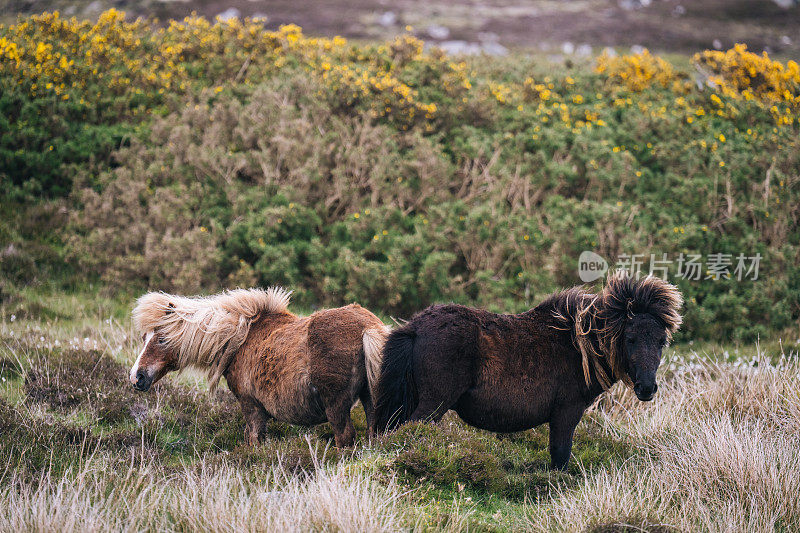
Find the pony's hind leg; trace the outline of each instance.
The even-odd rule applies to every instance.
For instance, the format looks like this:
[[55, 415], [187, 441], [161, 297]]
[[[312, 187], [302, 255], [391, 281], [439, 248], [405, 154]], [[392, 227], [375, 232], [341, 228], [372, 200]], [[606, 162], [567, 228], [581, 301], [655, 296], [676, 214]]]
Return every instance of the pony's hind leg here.
[[421, 339], [417, 341], [418, 348], [419, 362], [414, 375], [418, 397], [417, 405], [408, 418], [409, 421], [425, 421], [437, 423], [450, 409], [454, 407], [462, 396], [469, 390], [471, 378], [468, 365], [464, 363], [462, 354], [455, 350], [440, 350]]
[[266, 411], [261, 403], [252, 398], [246, 397], [241, 397], [239, 401], [246, 423], [246, 437], [250, 445], [256, 446], [264, 437], [266, 433], [266, 425], [271, 417]]
[[367, 435], [370, 439], [375, 436], [377, 428], [377, 421], [375, 409], [371, 396], [367, 387], [364, 387], [359, 396], [365, 413], [367, 429]]
[[337, 447], [348, 447], [353, 445], [355, 438], [355, 429], [350, 414], [350, 410], [352, 406], [353, 402], [348, 394], [343, 394], [338, 397], [324, 399], [326, 416], [333, 428], [335, 437], [335, 443]]

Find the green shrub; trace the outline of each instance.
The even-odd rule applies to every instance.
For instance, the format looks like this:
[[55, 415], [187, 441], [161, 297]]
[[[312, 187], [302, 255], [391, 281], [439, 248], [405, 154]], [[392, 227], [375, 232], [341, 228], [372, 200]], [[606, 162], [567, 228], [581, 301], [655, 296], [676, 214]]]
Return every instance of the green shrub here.
[[[295, 25], [269, 33], [253, 21], [213, 23], [194, 16], [160, 30], [145, 22], [126, 23], [117, 12], [108, 12], [94, 25], [47, 15], [0, 30], [6, 63], [0, 73], [1, 86], [14, 88], [4, 102], [10, 134], [0, 140], [0, 157], [15, 169], [0, 176], [14, 183], [8, 196], [39, 205], [38, 195], [69, 193], [70, 224], [51, 232], [39, 254], [28, 251], [0, 265], [16, 284], [44, 278], [20, 274], [39, 270], [41, 254], [120, 292], [150, 288], [194, 293], [241, 285], [283, 284], [294, 290], [297, 303], [312, 307], [357, 301], [378, 311], [406, 316], [435, 301], [453, 301], [511, 312], [526, 310], [551, 291], [578, 283], [577, 257], [591, 249], [613, 262], [625, 254], [667, 254], [673, 261], [681, 254], [762, 254], [759, 280], [678, 281], [686, 299], [684, 336], [750, 340], [767, 331], [793, 328], [800, 318], [798, 134], [794, 101], [715, 92], [687, 84], [687, 74], [651, 54], [602, 61], [597, 72], [584, 67], [557, 69], [528, 58], [455, 60], [407, 36], [385, 44], [353, 45], [342, 39], [307, 39]], [[82, 33], [100, 36], [113, 84], [103, 82], [92, 61], [71, 65], [63, 47]], [[0, 233], [2, 248], [44, 239], [11, 230]], [[43, 153], [46, 131], [67, 139]], [[54, 118], [38, 111], [46, 98], [53, 100]], [[784, 68], [764, 58], [764, 68]], [[674, 261], [668, 276], [677, 280]], [[38, 79], [54, 84], [42, 90]]]

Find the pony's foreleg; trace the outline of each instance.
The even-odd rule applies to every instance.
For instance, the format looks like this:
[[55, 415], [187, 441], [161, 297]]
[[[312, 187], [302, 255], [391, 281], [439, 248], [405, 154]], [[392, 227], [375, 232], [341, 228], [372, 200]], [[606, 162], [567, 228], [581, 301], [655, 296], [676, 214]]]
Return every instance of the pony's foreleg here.
[[246, 437], [249, 444], [255, 446], [262, 440], [266, 433], [266, 425], [270, 418], [271, 418], [262, 405], [257, 400], [247, 397], [239, 398], [241, 407], [246, 423]]
[[582, 416], [584, 409], [580, 407], [562, 407], [554, 412], [549, 423], [550, 432], [549, 439], [549, 446], [551, 457], [551, 465], [552, 469], [566, 470], [571, 453], [574, 431]]

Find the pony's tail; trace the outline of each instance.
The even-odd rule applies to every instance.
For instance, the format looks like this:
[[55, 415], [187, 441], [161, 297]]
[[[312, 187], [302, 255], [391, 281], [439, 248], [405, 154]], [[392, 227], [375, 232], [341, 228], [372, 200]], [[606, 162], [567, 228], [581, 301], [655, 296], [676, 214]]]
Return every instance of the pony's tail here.
[[416, 333], [411, 327], [406, 326], [391, 333], [385, 343], [380, 374], [377, 385], [377, 393], [375, 397], [377, 426], [379, 431], [384, 431], [392, 429], [407, 421], [412, 413], [417, 408], [418, 399], [413, 377], [413, 357]]
[[377, 385], [383, 358], [383, 347], [392, 329], [387, 326], [382, 327], [366, 329], [363, 334], [362, 338], [364, 351], [368, 390], [373, 401], [376, 397]]

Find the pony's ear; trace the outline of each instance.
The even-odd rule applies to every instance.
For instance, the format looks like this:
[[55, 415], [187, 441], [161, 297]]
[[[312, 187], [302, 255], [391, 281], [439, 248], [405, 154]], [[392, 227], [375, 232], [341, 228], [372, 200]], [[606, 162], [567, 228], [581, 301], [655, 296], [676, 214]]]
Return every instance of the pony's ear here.
[[139, 298], [132, 313], [135, 326], [139, 332], [143, 333], [154, 330], [158, 326], [162, 324], [162, 320], [167, 316], [167, 312], [177, 312], [177, 309], [170, 303], [175, 297], [162, 292], [148, 292]]

